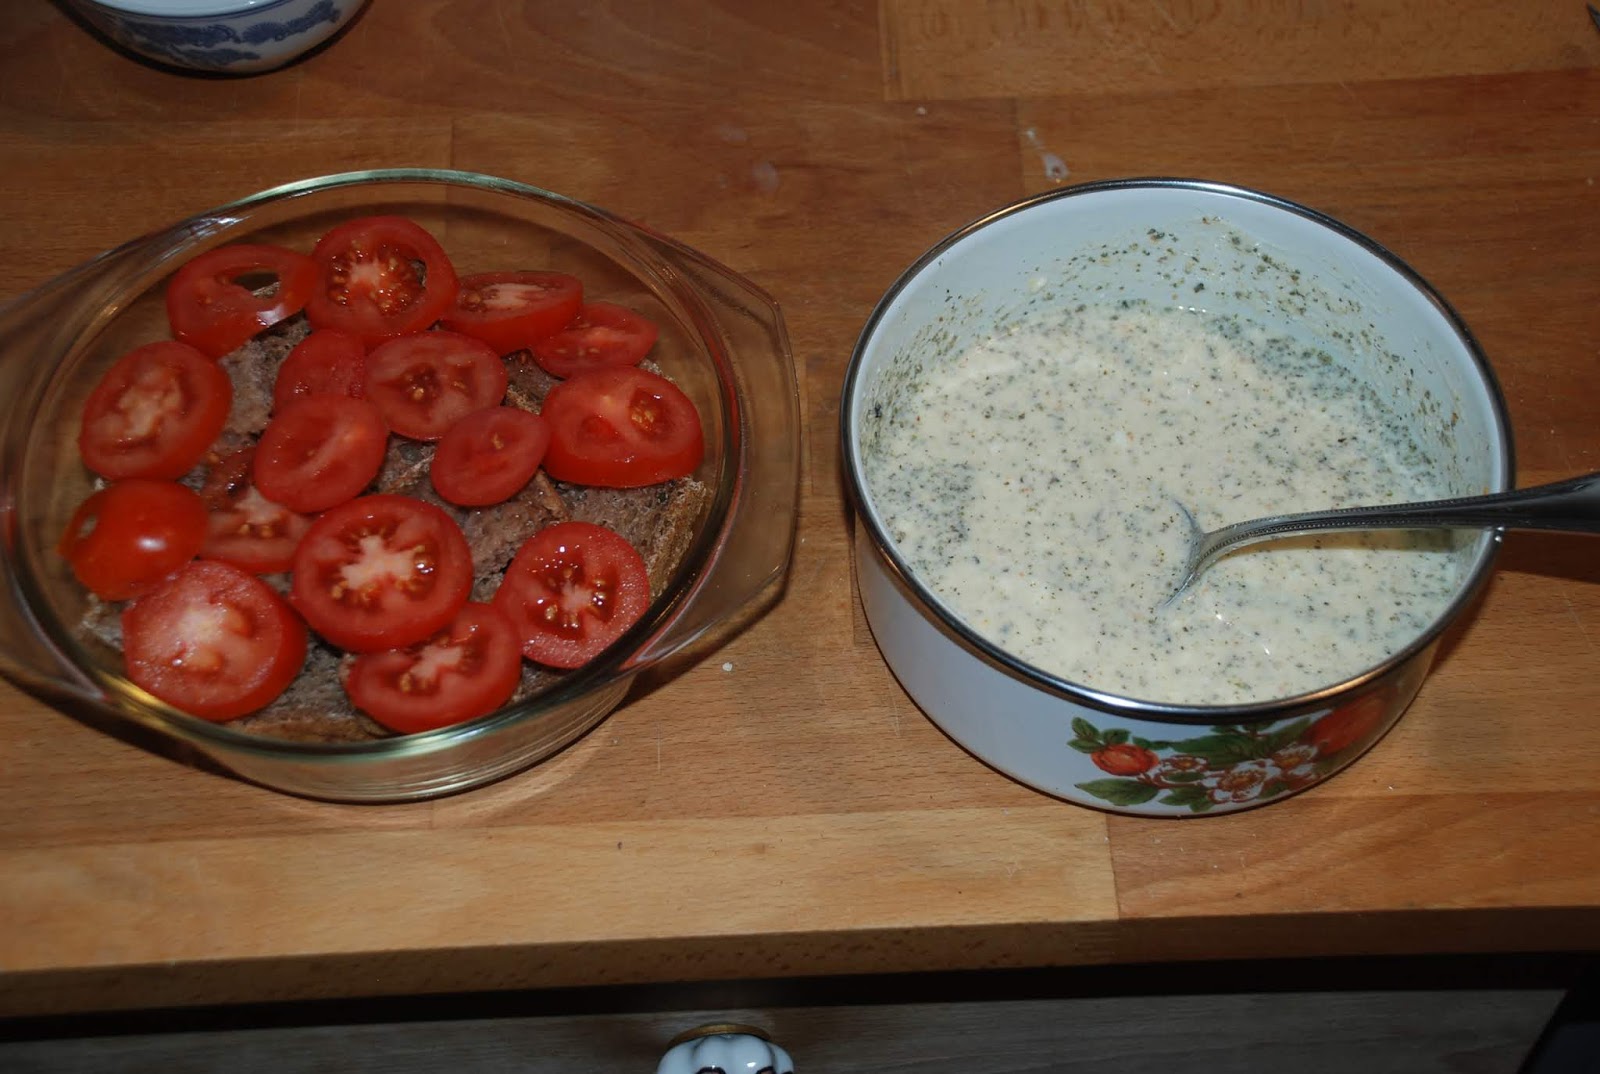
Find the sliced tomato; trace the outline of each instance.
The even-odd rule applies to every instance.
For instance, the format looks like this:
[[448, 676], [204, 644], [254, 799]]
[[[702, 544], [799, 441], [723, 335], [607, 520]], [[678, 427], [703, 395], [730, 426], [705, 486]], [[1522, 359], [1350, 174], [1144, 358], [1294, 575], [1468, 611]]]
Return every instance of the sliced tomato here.
[[458, 286], [458, 278], [444, 250], [428, 232], [410, 220], [397, 216], [370, 216], [348, 221], [331, 229], [317, 243], [311, 256], [319, 265], [318, 283], [306, 305], [307, 317], [315, 328], [329, 328], [349, 332], [363, 339], [370, 346], [387, 339], [429, 328], [453, 304]]
[[552, 387], [541, 410], [551, 429], [551, 441], [543, 463], [546, 473], [559, 481], [610, 487], [639, 487], [681, 477], [693, 472], [704, 454], [703, 433], [695, 405], [672, 382], [649, 371], [629, 366], [614, 366], [581, 373]]
[[360, 338], [349, 333], [331, 330], [314, 331], [293, 348], [279, 367], [273, 393], [274, 410], [280, 410], [293, 400], [315, 394], [334, 394], [364, 399], [365, 364], [366, 346]]
[[553, 271], [505, 271], [463, 277], [454, 305], [443, 315], [444, 326], [484, 341], [501, 355], [523, 349], [567, 326], [582, 308], [582, 283], [577, 277]]
[[142, 346], [121, 357], [107, 372], [85, 401], [78, 443], [85, 466], [107, 478], [142, 477], [176, 479], [191, 470], [223, 428], [232, 400], [232, 382], [219, 366], [189, 345], [165, 340]]
[[193, 490], [171, 481], [131, 478], [107, 486], [90, 495], [76, 510], [58, 543], [58, 552], [66, 558], [79, 581], [92, 592], [107, 600], [124, 601], [150, 589], [199, 553], [206, 533], [206, 508], [200, 497]]
[[650, 596], [647, 568], [640, 554], [619, 533], [587, 522], [565, 522], [549, 526], [529, 538], [516, 553], [492, 602], [509, 617], [527, 659], [555, 668], [576, 668], [586, 663], [639, 621], [649, 606]]
[[400, 733], [418, 733], [462, 722], [493, 712], [508, 699], [521, 677], [522, 657], [512, 626], [502, 612], [485, 603], [467, 603], [444, 630], [411, 647], [361, 654], [351, 662], [344, 686], [353, 703], [387, 728]]
[[336, 506], [315, 520], [294, 554], [291, 600], [314, 630], [336, 646], [355, 652], [404, 647], [423, 641], [448, 625], [467, 601], [473, 578], [471, 552], [457, 523], [441, 509], [423, 501], [396, 495], [371, 495]]
[[618, 365], [635, 365], [646, 356], [658, 338], [658, 328], [652, 321], [625, 307], [611, 303], [597, 302], [585, 304], [572, 322], [561, 330], [535, 343], [531, 348], [535, 362], [551, 375], [566, 378], [588, 370]]
[[267, 499], [255, 486], [253, 475], [254, 446], [234, 451], [209, 466], [200, 497], [208, 509], [206, 535], [200, 553], [204, 558], [226, 562], [257, 575], [288, 570], [294, 549], [311, 523], [309, 517]]
[[261, 580], [231, 565], [197, 559], [127, 608], [121, 618], [127, 677], [151, 694], [192, 715], [214, 721], [224, 721], [251, 713], [275, 700], [300, 672], [307, 650], [306, 627], [278, 595]]
[[550, 439], [549, 425], [542, 417], [516, 407], [500, 406], [472, 413], [455, 423], [438, 442], [429, 470], [434, 488], [443, 499], [462, 506], [483, 506], [507, 500], [521, 490], [537, 471]]
[[303, 310], [318, 282], [318, 266], [312, 258], [287, 248], [264, 244], [237, 244], [216, 248], [192, 259], [174, 275], [166, 291], [166, 310], [174, 336], [215, 359], [229, 353], [261, 331]]
[[254, 485], [268, 500], [302, 513], [315, 513], [352, 499], [370, 484], [381, 468], [387, 448], [387, 429], [376, 408], [368, 401], [337, 395], [313, 395], [294, 401], [272, 417], [260, 436], [253, 468]]
[[501, 403], [509, 383], [508, 372], [498, 353], [479, 339], [441, 329], [402, 337], [377, 346], [367, 357], [366, 397], [375, 404], [393, 432], [418, 440], [437, 440], [457, 420], [469, 413]]

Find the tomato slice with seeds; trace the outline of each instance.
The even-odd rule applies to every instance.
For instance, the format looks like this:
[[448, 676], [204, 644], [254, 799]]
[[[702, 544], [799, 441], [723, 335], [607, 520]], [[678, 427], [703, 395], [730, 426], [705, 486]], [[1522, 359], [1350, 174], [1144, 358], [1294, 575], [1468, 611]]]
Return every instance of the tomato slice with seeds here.
[[371, 483], [381, 469], [387, 448], [387, 429], [376, 408], [368, 401], [336, 395], [313, 395], [294, 401], [270, 419], [260, 438], [252, 470], [255, 485], [266, 499], [302, 513], [313, 514], [354, 498]]
[[205, 538], [199, 554], [205, 558], [226, 562], [254, 574], [274, 573], [288, 570], [295, 547], [310, 525], [309, 517], [267, 499], [255, 486], [253, 476], [254, 446], [232, 452], [210, 465], [199, 496], [208, 509]]
[[273, 396], [274, 410], [280, 410], [296, 399], [315, 394], [332, 394], [364, 399], [366, 345], [360, 338], [349, 333], [330, 329], [314, 331], [293, 348], [280, 366], [275, 381]]
[[541, 410], [551, 429], [551, 441], [542, 464], [550, 477], [560, 481], [610, 487], [638, 487], [685, 476], [696, 469], [704, 452], [703, 433], [697, 411], [685, 394], [666, 378], [636, 367], [614, 366], [579, 374], [552, 387]]
[[425, 641], [409, 647], [362, 654], [352, 660], [344, 686], [353, 703], [384, 726], [399, 733], [418, 733], [462, 722], [493, 712], [509, 698], [521, 677], [522, 656], [513, 628], [504, 614], [489, 604], [468, 602], [447, 627]]
[[316, 519], [294, 552], [291, 601], [314, 630], [336, 646], [355, 652], [405, 647], [423, 641], [448, 625], [467, 601], [473, 578], [471, 551], [457, 523], [439, 507], [405, 496], [381, 494], [357, 498], [335, 507]]
[[234, 244], [207, 251], [190, 260], [175, 274], [166, 291], [166, 310], [174, 336], [214, 359], [230, 353], [259, 332], [301, 311], [317, 286], [318, 266], [312, 258], [288, 248], [265, 244]]
[[459, 280], [443, 248], [424, 228], [401, 216], [370, 216], [348, 221], [331, 229], [317, 242], [311, 256], [319, 265], [318, 282], [306, 305], [306, 314], [313, 326], [350, 332], [370, 344], [428, 328], [453, 304]]
[[530, 537], [515, 554], [492, 601], [509, 618], [527, 658], [550, 667], [568, 669], [585, 664], [638, 622], [650, 605], [648, 571], [642, 557], [624, 537], [604, 527], [584, 522], [565, 522], [549, 526]]
[[471, 412], [500, 404], [509, 384], [509, 374], [499, 354], [481, 340], [444, 329], [401, 337], [378, 346], [367, 356], [366, 397], [377, 407], [391, 430], [415, 440], [438, 440], [455, 422]]
[[110, 479], [133, 477], [177, 479], [193, 468], [224, 426], [232, 400], [232, 383], [221, 367], [191, 346], [173, 340], [142, 345], [120, 358], [106, 373], [85, 401], [78, 443], [83, 462], [92, 470]]
[[197, 559], [129, 606], [121, 617], [125, 666], [128, 677], [147, 692], [192, 715], [212, 721], [226, 721], [253, 712], [276, 699], [301, 671], [307, 650], [306, 627], [278, 595], [261, 580], [231, 565]]
[[567, 378], [586, 371], [616, 365], [635, 365], [646, 356], [658, 338], [659, 330], [653, 322], [626, 307], [606, 302], [597, 302], [584, 305], [573, 321], [563, 329], [535, 343], [530, 350], [535, 362], [553, 376]]
[[567, 326], [582, 308], [583, 285], [577, 277], [555, 271], [504, 271], [463, 277], [455, 302], [443, 317], [444, 326], [484, 341], [501, 355], [526, 348]]
[[207, 514], [202, 498], [189, 488], [171, 481], [131, 478], [107, 486], [90, 495], [76, 510], [58, 543], [58, 551], [69, 563], [77, 579], [92, 592], [106, 600], [124, 601], [150, 589], [199, 553], [205, 537]]
[[429, 470], [433, 486], [442, 498], [460, 506], [484, 506], [505, 501], [521, 490], [536, 473], [550, 440], [549, 424], [540, 416], [516, 407], [500, 406], [472, 413], [455, 423], [438, 442]]

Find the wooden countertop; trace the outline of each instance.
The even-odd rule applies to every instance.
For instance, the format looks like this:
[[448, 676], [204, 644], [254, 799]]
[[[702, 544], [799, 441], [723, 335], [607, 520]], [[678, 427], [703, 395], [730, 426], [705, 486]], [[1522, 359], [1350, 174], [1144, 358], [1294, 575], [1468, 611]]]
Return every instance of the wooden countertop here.
[[430, 804], [354, 808], [291, 799], [145, 753], [4, 688], [0, 701], [0, 1013], [613, 982], [1205, 958], [1600, 948], [1600, 546], [1584, 538], [1512, 535], [1493, 583], [1399, 727], [1354, 769], [1296, 799], [1249, 814], [1181, 823], [1117, 818], [1043, 797], [989, 770], [943, 737], [908, 700], [879, 659], [854, 593], [833, 421], [849, 347], [874, 301], [919, 251], [977, 214], [1057, 183], [1146, 174], [1201, 176], [1261, 188], [1323, 209], [1389, 245], [1453, 300], [1497, 366], [1513, 414], [1523, 484], [1600, 468], [1600, 33], [1578, 0], [1209, 4], [1120, 0], [541, 4], [486, 0], [378, 0], [334, 47], [292, 68], [246, 80], [194, 79], [151, 69], [107, 48], [48, 4], [20, 5], [0, 49], [0, 295], [15, 295], [105, 248], [194, 212], [291, 178], [380, 165], [452, 166], [525, 180], [645, 221], [749, 275], [781, 300], [792, 336], [808, 424], [799, 543], [786, 598], [722, 649], [658, 678], [582, 742], [549, 763], [494, 787]]

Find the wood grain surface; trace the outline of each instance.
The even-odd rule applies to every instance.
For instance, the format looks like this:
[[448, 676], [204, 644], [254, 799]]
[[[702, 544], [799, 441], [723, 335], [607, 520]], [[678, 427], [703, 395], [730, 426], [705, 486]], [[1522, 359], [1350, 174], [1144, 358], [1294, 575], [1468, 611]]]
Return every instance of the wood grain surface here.
[[0, 686], [0, 1014], [588, 983], [1338, 953], [1600, 948], [1600, 546], [1578, 537], [1511, 535], [1498, 574], [1398, 728], [1352, 770], [1290, 802], [1242, 815], [1183, 823], [1116, 818], [1049, 799], [997, 775], [942, 736], [910, 702], [880, 660], [854, 594], [835, 427], [844, 364], [868, 310], [901, 269], [946, 232], [1021, 195], [1064, 183], [1140, 174], [1192, 175], [1259, 187], [1329, 212], [1386, 244], [1449, 296], [1494, 362], [1511, 407], [1523, 484], [1600, 468], [1600, 33], [1575, 0], [1219, 4], [1210, 0], [544, 3], [480, 0], [377, 0], [333, 46], [288, 69], [249, 79], [193, 78], [141, 65], [43, 2], [9, 8], [0, 65], [0, 296], [15, 296], [106, 248], [214, 205], [290, 179], [377, 165], [453, 166], [528, 181], [651, 224], [749, 276], [781, 301], [801, 374], [806, 433], [799, 543], [784, 599], [720, 648], [651, 676], [613, 717], [558, 758], [494, 787], [427, 804], [353, 808], [291, 799], [145, 752]]

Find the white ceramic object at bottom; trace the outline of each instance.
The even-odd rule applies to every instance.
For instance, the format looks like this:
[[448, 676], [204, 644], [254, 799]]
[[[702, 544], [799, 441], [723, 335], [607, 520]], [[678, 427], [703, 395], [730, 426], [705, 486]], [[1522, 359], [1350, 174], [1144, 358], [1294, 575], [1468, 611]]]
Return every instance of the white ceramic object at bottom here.
[[118, 44], [157, 63], [211, 73], [254, 74], [279, 68], [325, 42], [359, 12], [367, 0], [68, 0], [79, 13]]
[[794, 1065], [787, 1052], [750, 1027], [722, 1027], [703, 1027], [685, 1034], [670, 1046], [658, 1065], [657, 1074], [794, 1074]]
[[1139, 815], [1186, 817], [1233, 812], [1285, 799], [1347, 767], [1399, 719], [1429, 671], [1441, 634], [1468, 606], [1491, 572], [1499, 535], [1488, 532], [1463, 544], [1463, 575], [1452, 600], [1418, 636], [1373, 668], [1331, 669], [1328, 686], [1293, 698], [1233, 706], [1156, 703], [1111, 695], [1029, 665], [969, 628], [906, 564], [877, 508], [862, 451], [877, 415], [892, 412], [909, 378], [938, 375], [941, 360], [1015, 322], [1018, 309], [1061, 310], [1114, 301], [1240, 316], [1285, 334], [1361, 341], [1351, 355], [1370, 390], [1411, 404], [1418, 435], [1437, 443], [1454, 494], [1508, 489], [1514, 470], [1508, 418], [1494, 375], [1463, 322], [1424, 280], [1381, 246], [1320, 213], [1255, 191], [1193, 180], [1143, 179], [1067, 187], [1005, 207], [949, 236], [911, 266], [881, 300], [862, 332], [845, 378], [840, 419], [846, 485], [855, 511], [855, 565], [864, 611], [886, 662], [919, 707], [957, 743], [994, 768], [1043, 791], [1094, 808]]

